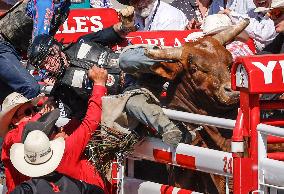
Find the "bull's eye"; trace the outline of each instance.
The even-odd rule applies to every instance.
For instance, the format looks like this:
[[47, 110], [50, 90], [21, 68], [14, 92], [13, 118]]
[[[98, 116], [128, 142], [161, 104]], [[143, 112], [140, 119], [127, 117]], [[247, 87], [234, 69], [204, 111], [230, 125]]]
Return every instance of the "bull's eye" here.
[[192, 64], [193, 62], [193, 56], [190, 55], [188, 58], [188, 64]]
[[197, 67], [195, 66], [190, 66], [189, 70], [190, 74], [194, 74], [197, 70]]

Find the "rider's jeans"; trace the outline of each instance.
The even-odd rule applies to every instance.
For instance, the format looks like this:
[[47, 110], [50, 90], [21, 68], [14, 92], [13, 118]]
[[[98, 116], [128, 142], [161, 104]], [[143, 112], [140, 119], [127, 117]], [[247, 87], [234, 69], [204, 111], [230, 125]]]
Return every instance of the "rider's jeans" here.
[[[126, 105], [126, 111], [131, 115], [135, 117], [142, 123], [154, 129], [156, 129], [159, 134], [163, 134], [163, 132], [170, 130], [176, 127], [172, 121], [163, 113], [162, 108], [158, 104], [149, 102], [148, 96], [141, 94], [130, 97]], [[157, 62], [161, 62], [158, 60], [151, 59], [144, 55], [144, 47], [139, 47], [137, 48], [131, 48], [122, 53], [119, 58], [119, 64], [121, 69], [126, 73], [133, 74], [138, 72], [141, 73], [154, 73], [150, 69], [151, 66]], [[153, 80], [149, 80], [150, 83]], [[152, 83], [158, 85], [158, 83]], [[161, 85], [157, 87], [163, 87]]]
[[169, 119], [163, 112], [162, 108], [158, 105], [156, 103], [150, 102], [147, 96], [143, 94], [139, 94], [130, 97], [126, 104], [126, 112], [137, 119], [140, 122], [156, 130], [157, 133], [161, 135], [165, 132], [170, 130], [176, 127], [173, 122], [169, 120]]
[[6, 96], [15, 91], [16, 92], [23, 94], [25, 97], [29, 99], [37, 96], [40, 92], [40, 87], [39, 85], [33, 77], [25, 68], [20, 62], [20, 58], [15, 50], [12, 45], [5, 41], [0, 40], [0, 101], [3, 101]]
[[130, 48], [120, 54], [119, 59], [119, 65], [120, 67], [124, 72], [132, 74], [135, 73], [139, 72], [140, 73], [153, 73], [150, 68], [151, 68], [151, 66], [158, 62], [162, 62], [164, 60], [158, 60], [152, 59], [148, 57], [144, 54], [144, 47], [137, 47], [135, 48]]

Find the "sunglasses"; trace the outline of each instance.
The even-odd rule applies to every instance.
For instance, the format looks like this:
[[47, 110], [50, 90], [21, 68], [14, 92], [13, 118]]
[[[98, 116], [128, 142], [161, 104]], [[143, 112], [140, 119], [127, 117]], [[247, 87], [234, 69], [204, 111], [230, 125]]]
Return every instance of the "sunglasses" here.
[[32, 116], [32, 114], [38, 112], [37, 108], [34, 106], [32, 107], [26, 108], [23, 112], [22, 114], [17, 114], [18, 117], [24, 116], [25, 117]]
[[281, 17], [284, 13], [284, 9], [282, 8], [274, 8], [276, 9], [272, 9], [272, 10], [268, 12], [268, 15], [270, 19], [275, 20]]

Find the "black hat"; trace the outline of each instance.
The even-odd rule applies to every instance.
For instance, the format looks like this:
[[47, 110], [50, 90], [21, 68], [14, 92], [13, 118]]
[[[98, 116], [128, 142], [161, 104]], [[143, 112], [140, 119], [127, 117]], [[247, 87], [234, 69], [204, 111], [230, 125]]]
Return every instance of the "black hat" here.
[[49, 53], [50, 48], [55, 44], [60, 45], [60, 43], [51, 36], [50, 35], [42, 34], [35, 37], [31, 45], [29, 46], [27, 54], [29, 59], [30, 63], [35, 66], [39, 65], [39, 64]]
[[22, 142], [24, 142], [29, 132], [36, 130], [39, 130], [43, 132], [49, 137], [53, 132], [55, 128], [55, 124], [58, 119], [60, 116], [60, 111], [58, 108], [54, 110], [45, 114], [42, 116], [36, 121], [32, 121], [27, 123], [24, 128], [22, 135]]
[[117, 0], [118, 2], [125, 5], [129, 5], [129, 0]]

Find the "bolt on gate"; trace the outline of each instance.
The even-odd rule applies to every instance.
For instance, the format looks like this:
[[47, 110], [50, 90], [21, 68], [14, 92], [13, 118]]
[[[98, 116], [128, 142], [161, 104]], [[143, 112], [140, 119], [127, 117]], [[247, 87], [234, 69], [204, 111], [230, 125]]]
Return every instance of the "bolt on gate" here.
[[[284, 118], [266, 119], [260, 116], [262, 110], [284, 109], [284, 100], [260, 100], [260, 94], [280, 94], [284, 93], [284, 55], [262, 55], [239, 58], [233, 66], [231, 75], [232, 85], [232, 89], [240, 91], [240, 106], [236, 120], [225, 119], [166, 109], [163, 111], [172, 119], [202, 125], [207, 125], [229, 129], [233, 129], [232, 144], [232, 148], [231, 153], [194, 146], [181, 143], [175, 148], [169, 146], [154, 138], [148, 138], [136, 147], [132, 156], [128, 156], [124, 161], [118, 161], [118, 164], [114, 164], [113, 173], [113, 184], [117, 184], [118, 188], [115, 192], [122, 194], [153, 194], [157, 193], [166, 194], [174, 193], [183, 194], [198, 194], [196, 192], [151, 182], [146, 180], [134, 179], [134, 160], [139, 159], [144, 159], [160, 163], [164, 163], [204, 172], [226, 176], [226, 178], [233, 177], [233, 194], [266, 193], [277, 194], [277, 190], [284, 190], [284, 153], [280, 152], [267, 153], [267, 143], [284, 143], [284, 129], [278, 126], [284, 126]], [[127, 166], [127, 177], [124, 173]], [[229, 193], [228, 186], [225, 192]]]

